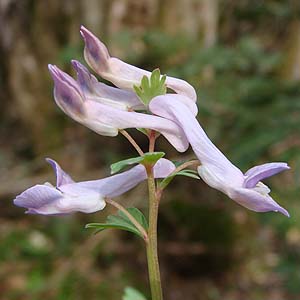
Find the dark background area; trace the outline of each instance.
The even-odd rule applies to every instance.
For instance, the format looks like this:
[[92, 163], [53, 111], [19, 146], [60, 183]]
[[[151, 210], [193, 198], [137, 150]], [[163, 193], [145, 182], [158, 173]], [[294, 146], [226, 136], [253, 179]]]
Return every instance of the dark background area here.
[[[165, 194], [161, 204], [159, 228], [159, 248], [165, 299], [212, 300], [295, 300], [300, 298], [300, 206], [299, 202], [300, 180], [300, 83], [300, 1], [216, 0], [94, 0], [52, 1], [24, 0], [0, 0], [0, 202], [0, 300], [104, 299], [111, 300], [120, 299], [125, 286], [134, 286], [149, 296], [144, 248], [141, 241], [128, 233], [108, 230], [97, 235], [83, 227], [87, 222], [102, 221], [115, 210], [109, 208], [93, 215], [77, 214], [63, 218], [25, 215], [23, 210], [13, 206], [12, 201], [16, 194], [35, 184], [55, 180], [51, 170], [44, 160], [45, 156], [54, 158], [77, 180], [97, 179], [109, 174], [109, 164], [132, 156], [133, 150], [128, 142], [121, 136], [113, 138], [99, 136], [65, 116], [55, 104], [52, 95], [53, 85], [46, 66], [52, 62], [71, 74], [70, 59], [77, 59], [83, 62], [83, 44], [78, 30], [82, 23], [108, 45], [111, 54], [137, 66], [150, 70], [159, 67], [162, 73], [185, 79], [194, 86], [198, 93], [199, 120], [215, 144], [237, 165], [244, 171], [257, 164], [274, 161], [287, 161], [293, 169], [265, 182], [272, 188], [272, 196], [291, 213], [290, 219], [275, 213], [257, 214], [237, 205], [221, 193], [206, 186], [203, 182], [183, 177], [175, 179]], [[142, 185], [118, 199], [126, 206], [136, 206], [146, 211], [146, 186]], [[194, 156], [190, 151], [181, 156], [160, 137], [158, 149], [167, 152], [170, 159], [180, 159]], [[145, 137], [137, 131], [130, 131], [144, 148], [148, 145]]]

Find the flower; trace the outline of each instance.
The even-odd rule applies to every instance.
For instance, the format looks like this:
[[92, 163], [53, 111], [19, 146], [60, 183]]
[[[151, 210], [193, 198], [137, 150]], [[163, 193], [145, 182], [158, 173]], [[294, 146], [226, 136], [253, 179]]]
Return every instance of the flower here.
[[[118, 196], [128, 191], [147, 178], [145, 167], [142, 165], [138, 165], [127, 171], [105, 178], [97, 180], [80, 182], [75, 183], [70, 176], [62, 170], [58, 163], [51, 159], [46, 159], [52, 166], [56, 174], [56, 185], [55, 187], [49, 183], [42, 184], [38, 184], [24, 191], [14, 199], [14, 204], [21, 207], [27, 208], [26, 213], [48, 215], [54, 215], [69, 214], [75, 212], [92, 213], [103, 209], [106, 205], [105, 198], [110, 198]], [[175, 168], [174, 164], [168, 160], [162, 158], [154, 165], [154, 176], [157, 178], [163, 178], [168, 176]]]
[[[150, 78], [151, 72], [141, 69], [126, 63], [115, 57], [111, 57], [106, 47], [99, 39], [83, 26], [81, 26], [80, 32], [85, 42], [84, 57], [90, 67], [103, 78], [111, 82], [116, 86], [122, 89], [133, 91], [135, 85], [139, 86], [144, 75]], [[197, 96], [194, 88], [190, 84], [183, 80], [167, 76], [166, 79], [166, 86], [177, 93], [187, 97], [182, 98], [185, 103], [196, 116], [197, 113], [197, 107], [195, 103], [197, 99]]]
[[[88, 77], [90, 75], [77, 64], [78, 80], [84, 88], [82, 90], [79, 84], [70, 76], [55, 66], [49, 64], [49, 69], [54, 81], [54, 97], [57, 104], [65, 113], [75, 120], [101, 135], [108, 136], [117, 136], [119, 129], [132, 128], [146, 128], [155, 130], [159, 132], [180, 152], [185, 151], [188, 147], [188, 143], [180, 126], [173, 122], [160, 117], [126, 110], [126, 101], [122, 102], [118, 102], [118, 97], [114, 90], [106, 89], [106, 96], [102, 96], [98, 94], [94, 95], [90, 93], [100, 85], [96, 84], [95, 78], [91, 77], [89, 81], [82, 78], [85, 76]], [[114, 99], [107, 99], [108, 95]], [[119, 91], [117, 93], [123, 93]]]
[[288, 212], [272, 199], [269, 188], [260, 181], [290, 168], [286, 163], [279, 162], [263, 164], [252, 168], [244, 174], [226, 158], [224, 154], [212, 143], [196, 119], [182, 103], [180, 95], [167, 95], [156, 97], [150, 102], [149, 109], [155, 114], [176, 122], [181, 126], [186, 136], [201, 164], [198, 168], [198, 172], [201, 178], [210, 186], [221, 191], [226, 194], [233, 200], [251, 210], [258, 212], [276, 211], [288, 216]]

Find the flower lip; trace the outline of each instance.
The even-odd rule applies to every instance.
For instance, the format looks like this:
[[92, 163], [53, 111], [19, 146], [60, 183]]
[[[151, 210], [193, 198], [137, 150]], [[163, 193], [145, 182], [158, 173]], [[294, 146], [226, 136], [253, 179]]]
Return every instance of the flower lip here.
[[254, 167], [250, 169], [244, 174], [245, 176], [244, 187], [248, 188], [252, 188], [256, 186], [258, 182], [264, 179], [272, 176], [283, 171], [290, 169], [290, 167], [286, 164], [288, 163], [279, 162], [276, 162], [272, 163], [268, 163], [257, 166]]
[[290, 215], [286, 209], [282, 207], [267, 194], [263, 195], [255, 190], [256, 189], [240, 188], [233, 188], [227, 195], [239, 204], [253, 211], [258, 212], [266, 212], [270, 211], [279, 212], [288, 217], [290, 217]]

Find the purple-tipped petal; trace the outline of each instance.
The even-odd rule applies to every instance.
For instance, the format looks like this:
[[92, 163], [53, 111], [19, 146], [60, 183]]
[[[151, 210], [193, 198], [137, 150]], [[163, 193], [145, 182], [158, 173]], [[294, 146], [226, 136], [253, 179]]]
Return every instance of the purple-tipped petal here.
[[57, 162], [49, 158], [46, 158], [46, 160], [52, 167], [56, 174], [56, 187], [58, 188], [62, 185], [67, 184], [74, 183], [73, 179], [65, 172], [62, 169]]
[[86, 98], [114, 107], [119, 108], [124, 110], [135, 109], [145, 109], [145, 106], [141, 102], [135, 93], [130, 91], [124, 90], [118, 88], [112, 87], [100, 82], [90, 73], [86, 67], [76, 60], [72, 60], [72, 64], [77, 73], [77, 80]]
[[264, 179], [272, 176], [283, 171], [290, 169], [290, 167], [285, 163], [280, 162], [276, 162], [274, 163], [268, 163], [253, 167], [246, 172], [245, 175], [244, 187], [248, 188], [252, 188], [255, 187], [258, 182]]
[[[84, 52], [85, 58], [90, 67], [96, 71], [100, 76], [110, 81], [117, 86], [123, 89], [133, 90], [133, 85], [139, 85], [144, 75], [149, 77], [151, 73], [128, 64], [116, 58], [110, 56], [106, 46], [94, 35], [84, 27], [81, 27], [81, 35], [83, 36], [85, 43], [85, 48]], [[197, 97], [196, 92], [192, 86], [183, 80], [171, 77], [166, 77], [166, 85], [177, 93], [184, 95], [196, 103]]]
[[54, 91], [54, 97], [57, 104], [65, 113], [76, 119], [81, 118], [85, 114], [84, 109], [84, 101], [83, 96], [80, 91], [80, 89], [76, 81], [71, 77], [56, 67], [49, 64], [49, 70], [52, 77], [54, 81], [55, 86]]
[[78, 61], [74, 60], [71, 61], [71, 62], [73, 66], [76, 71], [77, 75], [77, 81], [83, 93], [92, 94], [94, 93], [94, 85], [97, 81], [97, 79], [93, 76], [92, 75], [85, 66]]
[[88, 30], [83, 26], [81, 26], [81, 28], [80, 33], [84, 40], [85, 44], [84, 55], [85, 59], [92, 69], [93, 69], [97, 72], [105, 72], [108, 67], [109, 69], [108, 61], [110, 57], [109, 53], [105, 45], [95, 36]]
[[267, 194], [263, 194], [258, 192], [253, 189], [243, 188], [233, 188], [228, 193], [229, 197], [241, 205], [251, 210], [258, 212], [266, 212], [270, 211], [279, 212], [288, 217], [289, 217], [289, 214], [287, 210], [282, 207], [276, 202]]

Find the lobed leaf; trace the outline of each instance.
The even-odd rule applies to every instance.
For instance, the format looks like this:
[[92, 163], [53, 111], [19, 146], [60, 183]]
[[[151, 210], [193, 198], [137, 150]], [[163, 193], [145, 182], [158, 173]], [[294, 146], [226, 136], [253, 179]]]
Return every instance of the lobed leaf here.
[[165, 85], [166, 79], [166, 75], [162, 76], [159, 69], [155, 69], [151, 74], [150, 78], [146, 76], [142, 77], [141, 83], [139, 86], [135, 85], [134, 84], [134, 89], [137, 95], [142, 102], [143, 103], [147, 106], [152, 99], [157, 96], [166, 94], [167, 90], [166, 83]]

